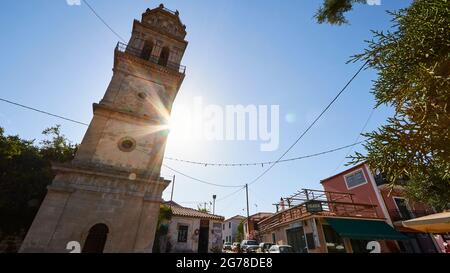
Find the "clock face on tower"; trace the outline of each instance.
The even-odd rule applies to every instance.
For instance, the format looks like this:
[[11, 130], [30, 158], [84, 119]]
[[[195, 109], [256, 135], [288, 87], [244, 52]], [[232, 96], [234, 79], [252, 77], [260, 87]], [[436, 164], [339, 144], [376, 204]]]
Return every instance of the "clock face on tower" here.
[[103, 132], [103, 137], [99, 139], [92, 158], [92, 162], [121, 168], [145, 170], [154, 156], [155, 145], [162, 136], [149, 125], [139, 125], [116, 119], [109, 119], [106, 123]]
[[118, 143], [118, 147], [121, 151], [126, 152], [130, 152], [134, 150], [136, 146], [136, 142], [133, 138], [129, 137], [123, 137], [125, 138], [121, 138]]

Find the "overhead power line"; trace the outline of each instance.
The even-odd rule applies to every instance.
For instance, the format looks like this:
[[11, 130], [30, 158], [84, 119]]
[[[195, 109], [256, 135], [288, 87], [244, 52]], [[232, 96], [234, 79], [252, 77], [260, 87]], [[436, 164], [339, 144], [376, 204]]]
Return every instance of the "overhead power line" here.
[[175, 169], [174, 169], [166, 164], [162, 164], [162, 166], [171, 170], [181, 175], [193, 180], [201, 183], [210, 185], [214, 186], [223, 187], [241, 187], [244, 185], [231, 185], [219, 184], [210, 182], [200, 179], [193, 177]]
[[108, 24], [96, 11], [88, 2], [87, 0], [82, 0], [83, 2], [102, 23], [115, 35], [123, 42], [126, 43], [125, 39], [124, 39]]
[[270, 165], [270, 166], [254, 179], [250, 182], [247, 184], [250, 185], [255, 183], [273, 168], [278, 162], [282, 160], [285, 155], [306, 135], [309, 131], [325, 113], [334, 103], [347, 88], [350, 84], [364, 68], [368, 62], [367, 60], [356, 72], [345, 85], [320, 113], [313, 121], [300, 135], [278, 159]]
[[[242, 187], [228, 194], [221, 198], [216, 199], [216, 203], [219, 202], [220, 202], [231, 197], [236, 194], [245, 189], [245, 187]], [[209, 201], [176, 201], [176, 203], [185, 204], [203, 204], [205, 202], [211, 202]]]
[[[358, 141], [365, 130], [375, 110], [375, 108], [372, 108], [369, 115], [364, 124], [358, 135], [355, 140], [355, 142], [361, 143], [364, 141]], [[340, 162], [333, 172], [333, 173], [336, 172], [343, 163], [347, 157], [352, 151], [353, 150], [353, 146], [350, 146], [346, 154]]]
[[89, 124], [72, 119], [62, 116], [61, 115], [53, 114], [49, 112], [41, 110], [28, 106], [18, 103], [11, 101], [6, 99], [0, 98], [0, 100], [17, 106], [27, 109], [35, 111], [41, 113], [58, 118], [68, 121], [83, 125], [88, 126]]
[[242, 187], [239, 189], [230, 193], [230, 194], [225, 195], [224, 197], [220, 198], [217, 199], [216, 202], [220, 202], [232, 196], [245, 189], [245, 185], [244, 187]]

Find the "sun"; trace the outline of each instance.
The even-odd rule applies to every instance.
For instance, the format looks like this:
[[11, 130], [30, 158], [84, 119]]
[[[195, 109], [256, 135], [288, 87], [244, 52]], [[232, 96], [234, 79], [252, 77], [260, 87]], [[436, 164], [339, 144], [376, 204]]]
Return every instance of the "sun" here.
[[189, 140], [192, 133], [194, 129], [191, 122], [190, 115], [185, 112], [182, 107], [178, 107], [173, 111], [168, 119], [167, 128], [169, 131], [169, 137], [174, 140], [179, 141], [185, 142]]

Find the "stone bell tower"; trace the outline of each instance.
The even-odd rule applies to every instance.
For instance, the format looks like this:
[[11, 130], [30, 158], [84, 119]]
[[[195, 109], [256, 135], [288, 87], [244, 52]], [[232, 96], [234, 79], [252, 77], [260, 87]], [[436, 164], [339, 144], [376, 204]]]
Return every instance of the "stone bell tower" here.
[[56, 175], [25, 239], [21, 247], [20, 252], [70, 252], [65, 248], [70, 241], [79, 242], [82, 252], [151, 252], [154, 239], [162, 192], [170, 182], [160, 177], [160, 168], [162, 163], [168, 130], [167, 123], [173, 103], [185, 75], [185, 67], [180, 65], [187, 44], [185, 27], [180, 20], [178, 11], [170, 11], [162, 5], [154, 9], [148, 9], [143, 13], [140, 21], [134, 19], [132, 34], [128, 44], [117, 43], [114, 53], [113, 75], [102, 101], [93, 104], [94, 115], [73, 161], [68, 164], [53, 165], [53, 169]]

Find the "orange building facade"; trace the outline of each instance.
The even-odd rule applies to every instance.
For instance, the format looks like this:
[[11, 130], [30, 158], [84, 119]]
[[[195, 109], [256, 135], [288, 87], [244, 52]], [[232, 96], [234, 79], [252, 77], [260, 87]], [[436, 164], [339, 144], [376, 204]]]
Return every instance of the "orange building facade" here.
[[365, 203], [376, 205], [378, 215], [385, 219], [386, 223], [409, 238], [406, 240], [401, 240], [397, 241], [398, 252], [421, 253], [433, 253], [440, 252], [442, 248], [440, 245], [442, 242], [440, 236], [434, 236], [430, 234], [418, 233], [407, 229], [402, 226], [402, 221], [435, 213], [436, 211], [431, 207], [421, 203], [414, 202], [406, 197], [400, 181], [398, 185], [393, 187], [389, 186], [383, 175], [372, 171], [364, 162], [335, 175], [320, 181], [325, 191], [337, 191], [350, 193], [355, 201]]

